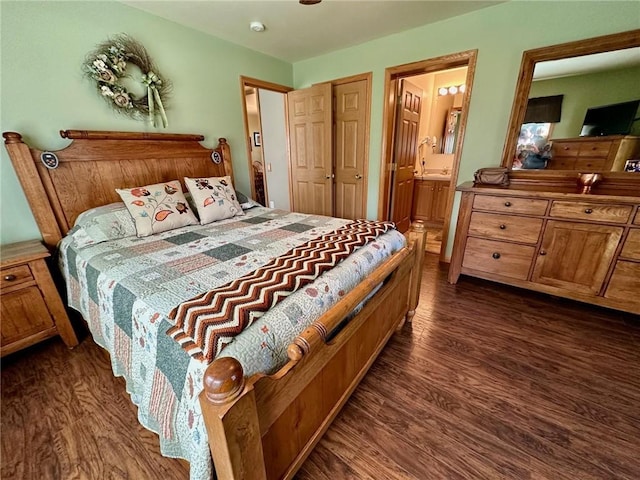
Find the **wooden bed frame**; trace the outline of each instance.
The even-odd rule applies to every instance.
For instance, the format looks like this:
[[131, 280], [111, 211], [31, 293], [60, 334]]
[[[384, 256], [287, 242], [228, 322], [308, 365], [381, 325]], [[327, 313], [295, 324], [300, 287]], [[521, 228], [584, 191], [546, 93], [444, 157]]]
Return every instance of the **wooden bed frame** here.
[[[240, 362], [231, 358], [216, 359], [207, 368], [200, 400], [218, 479], [290, 479], [300, 467], [397, 328], [412, 318], [418, 303], [426, 229], [422, 223], [415, 223], [408, 233], [409, 244], [391, 257], [297, 338], [287, 349], [289, 360], [276, 374], [245, 377]], [[132, 187], [191, 177], [232, 175], [230, 149], [225, 139], [220, 139], [217, 149], [207, 149], [199, 143], [204, 137], [196, 135], [112, 132], [67, 130], [60, 132], [62, 137], [73, 140], [71, 145], [54, 153], [60, 163], [56, 169], [47, 169], [41, 161], [42, 151], [28, 147], [17, 132], [4, 132], [5, 144], [46, 245], [53, 251], [81, 211], [121, 200], [114, 189]], [[383, 286], [337, 335], [332, 335], [344, 317], [382, 281]]]

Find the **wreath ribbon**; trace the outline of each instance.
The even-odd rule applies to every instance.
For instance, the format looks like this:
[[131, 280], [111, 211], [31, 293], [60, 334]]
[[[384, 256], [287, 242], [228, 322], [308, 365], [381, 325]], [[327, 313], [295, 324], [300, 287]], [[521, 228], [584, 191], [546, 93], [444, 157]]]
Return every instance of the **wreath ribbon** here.
[[[162, 80], [152, 71], [142, 76], [142, 81], [147, 87], [147, 95], [149, 111], [149, 119], [155, 128], [156, 127], [157, 113], [161, 118], [163, 127], [168, 128], [168, 120], [157, 87], [162, 84]], [[158, 107], [158, 112], [155, 111], [155, 103]]]

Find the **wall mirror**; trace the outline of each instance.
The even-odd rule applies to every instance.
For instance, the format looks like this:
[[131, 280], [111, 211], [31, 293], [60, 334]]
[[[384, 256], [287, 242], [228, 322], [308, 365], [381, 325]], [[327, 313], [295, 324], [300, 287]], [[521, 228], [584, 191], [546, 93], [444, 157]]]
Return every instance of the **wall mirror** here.
[[511, 168], [513, 179], [575, 179], [577, 173], [600, 172], [611, 182], [619, 179], [624, 183], [640, 181], [640, 169], [636, 168], [640, 154], [640, 30], [626, 32], [536, 49], [524, 52], [501, 165]]

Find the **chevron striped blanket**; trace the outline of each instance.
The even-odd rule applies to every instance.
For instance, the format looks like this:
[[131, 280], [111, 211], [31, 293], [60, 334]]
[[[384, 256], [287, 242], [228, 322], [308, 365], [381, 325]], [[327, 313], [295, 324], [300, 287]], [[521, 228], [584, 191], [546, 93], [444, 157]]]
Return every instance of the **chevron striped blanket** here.
[[310, 283], [324, 272], [332, 268], [354, 251], [393, 228], [394, 223], [362, 220], [357, 220], [332, 232], [322, 235], [299, 246], [250, 273], [222, 286], [184, 302], [170, 312], [169, 317], [176, 322], [167, 332], [175, 340], [194, 358], [211, 362], [227, 344], [264, 313], [292, 293]]

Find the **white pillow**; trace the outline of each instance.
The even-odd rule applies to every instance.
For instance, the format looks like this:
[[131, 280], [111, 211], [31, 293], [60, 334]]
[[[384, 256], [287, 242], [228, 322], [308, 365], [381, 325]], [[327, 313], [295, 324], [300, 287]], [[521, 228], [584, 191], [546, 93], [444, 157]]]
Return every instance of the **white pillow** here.
[[75, 243], [78, 248], [116, 239], [124, 238], [136, 235], [136, 228], [133, 220], [127, 209], [123, 203], [119, 202], [98, 207], [87, 210], [79, 215], [76, 220], [73, 228], [69, 232]]
[[199, 218], [202, 225], [216, 221], [229, 218], [236, 216], [245, 215], [238, 201], [229, 175], [224, 177], [194, 178], [184, 177], [185, 184], [190, 192], [197, 209]]
[[181, 183], [177, 180], [129, 189], [116, 189], [134, 220], [138, 237], [143, 237], [188, 225], [197, 224], [197, 220], [191, 210], [182, 190]]

